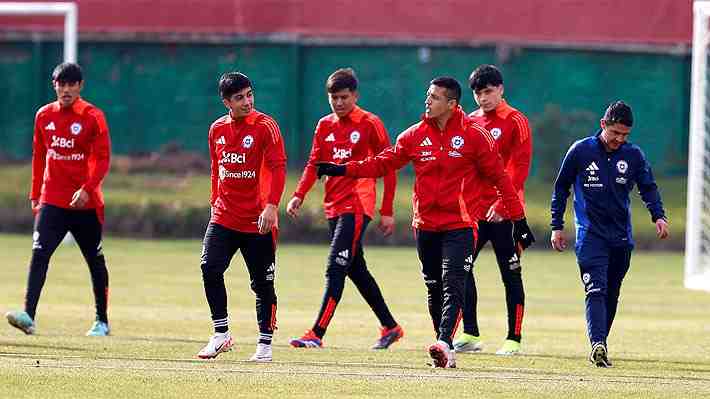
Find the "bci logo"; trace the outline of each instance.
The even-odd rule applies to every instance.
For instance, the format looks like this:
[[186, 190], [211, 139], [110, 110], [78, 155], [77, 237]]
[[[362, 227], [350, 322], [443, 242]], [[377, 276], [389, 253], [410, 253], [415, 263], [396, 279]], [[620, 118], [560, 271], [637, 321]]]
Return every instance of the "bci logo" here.
[[222, 153], [223, 156], [221, 160], [220, 159], [220, 164], [224, 163], [231, 164], [242, 164], [246, 163], [246, 154], [244, 153], [240, 153], [226, 152], [226, 151]]
[[75, 139], [67, 139], [63, 137], [53, 136], [51, 137], [52, 141], [51, 146], [52, 148], [56, 147], [63, 148], [70, 148], [68, 149], [74, 148], [75, 144]]
[[343, 149], [333, 148], [333, 159], [346, 159], [352, 156], [352, 150], [350, 149]]

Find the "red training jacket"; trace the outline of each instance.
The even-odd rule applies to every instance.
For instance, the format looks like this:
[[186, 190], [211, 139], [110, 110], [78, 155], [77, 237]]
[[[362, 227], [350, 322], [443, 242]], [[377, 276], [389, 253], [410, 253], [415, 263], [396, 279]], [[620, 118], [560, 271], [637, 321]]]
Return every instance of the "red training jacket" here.
[[[509, 105], [504, 99], [492, 112], [484, 113], [480, 108], [468, 115], [473, 121], [487, 129], [495, 140], [507, 172], [524, 207], [524, 185], [529, 173], [532, 155], [532, 136], [528, 120], [524, 114]], [[500, 195], [495, 187], [482, 185], [465, 189], [472, 198], [470, 202], [476, 202], [473, 213], [477, 215], [478, 220], [484, 220], [487, 212], [494, 204], [496, 212], [506, 219], [510, 219], [510, 213], [503, 205]]]
[[278, 206], [285, 186], [286, 170], [286, 158], [284, 145], [278, 124], [269, 116], [255, 110], [245, 117], [235, 120], [228, 114], [218, 119], [211, 125], [208, 136], [211, 161], [211, 196], [212, 214], [211, 221], [233, 230], [250, 233], [258, 233], [257, 221], [259, 216], [268, 203]]
[[[361, 160], [377, 154], [390, 145], [389, 138], [381, 120], [375, 115], [356, 106], [346, 117], [338, 118], [334, 112], [324, 117], [319, 121], [314, 134], [311, 153], [294, 195], [303, 200], [317, 179], [316, 166], [317, 162], [331, 162], [339, 164], [354, 160]], [[345, 213], [365, 214], [373, 218], [376, 196], [376, 186], [374, 178], [356, 178], [339, 176], [337, 177], [328, 177], [325, 183], [324, 212], [327, 218], [333, 218]], [[396, 187], [396, 173], [392, 171], [384, 176], [384, 190], [380, 214], [384, 216], [392, 216], [394, 195]]]
[[524, 210], [503, 167], [502, 161], [495, 147], [494, 140], [487, 131], [469, 120], [460, 108], [454, 111], [443, 131], [439, 129], [434, 120], [425, 118], [399, 135], [395, 144], [373, 158], [357, 162], [348, 162], [345, 175], [356, 177], [376, 177], [400, 168], [411, 161], [414, 165], [415, 177], [413, 199], [413, 228], [429, 231], [443, 231], [469, 227], [477, 228], [476, 222], [468, 213], [463, 194], [463, 180], [466, 175], [472, 185], [481, 184], [481, 180], [501, 188], [504, 203], [512, 210], [513, 218], [518, 219], [524, 217]]
[[96, 209], [100, 222], [104, 221], [104, 201], [101, 188], [102, 182], [109, 170], [111, 149], [108, 126], [103, 112], [94, 105], [79, 98], [70, 107], [62, 108], [58, 101], [47, 104], [37, 111], [34, 126], [31, 191], [28, 197], [32, 200], [37, 200], [41, 203], [68, 209], [74, 193], [82, 187], [89, 195], [89, 200], [83, 209]]

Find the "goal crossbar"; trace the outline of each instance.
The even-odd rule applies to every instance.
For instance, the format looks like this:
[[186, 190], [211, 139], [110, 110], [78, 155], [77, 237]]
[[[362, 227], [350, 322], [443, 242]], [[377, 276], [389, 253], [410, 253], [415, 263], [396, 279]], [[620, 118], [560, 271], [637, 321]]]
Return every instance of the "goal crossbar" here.
[[76, 3], [70, 2], [53, 2], [33, 3], [11, 2], [0, 2], [0, 15], [18, 15], [22, 16], [33, 15], [59, 15], [64, 17], [64, 52], [63, 57], [65, 62], [77, 62], [78, 20], [78, 11]]

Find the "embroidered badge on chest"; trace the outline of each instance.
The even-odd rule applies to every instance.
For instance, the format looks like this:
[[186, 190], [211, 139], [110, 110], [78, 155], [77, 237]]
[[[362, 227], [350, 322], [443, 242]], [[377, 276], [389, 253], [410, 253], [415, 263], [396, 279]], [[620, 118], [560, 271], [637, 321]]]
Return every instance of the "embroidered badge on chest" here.
[[459, 136], [455, 136], [451, 139], [451, 143], [452, 147], [458, 150], [459, 149], [464, 145], [464, 141], [463, 137]]
[[80, 123], [76, 122], [70, 125], [70, 130], [73, 135], [79, 135], [82, 130], [82, 126]]
[[361, 134], [357, 131], [353, 131], [350, 135], [350, 140], [352, 144], [355, 144], [359, 142]]
[[242, 141], [242, 146], [245, 148], [249, 148], [253, 145], [254, 141], [254, 140], [253, 136], [249, 135], [248, 135], [244, 137]]
[[493, 138], [497, 140], [502, 134], [502, 130], [499, 128], [492, 128], [490, 131], [491, 134]]
[[619, 172], [620, 173], [625, 174], [628, 168], [628, 165], [626, 161], [624, 160], [619, 160], [616, 165], [617, 169]]

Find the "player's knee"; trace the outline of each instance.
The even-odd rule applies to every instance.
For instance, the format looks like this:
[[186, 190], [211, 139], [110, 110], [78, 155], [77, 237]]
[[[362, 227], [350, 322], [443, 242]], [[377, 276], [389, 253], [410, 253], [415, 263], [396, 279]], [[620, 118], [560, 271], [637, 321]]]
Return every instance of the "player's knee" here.
[[271, 280], [260, 280], [256, 281], [256, 280], [251, 281], [250, 287], [255, 294], [260, 298], [267, 298], [265, 297], [274, 298], [275, 296], [275, 291], [273, 279]]
[[35, 248], [32, 253], [31, 262], [32, 265], [48, 265], [52, 254], [48, 251], [41, 248]]
[[204, 279], [208, 279], [221, 278], [223, 275], [225, 269], [220, 262], [210, 261], [208, 258], [201, 263], [201, 267], [202, 273]]

